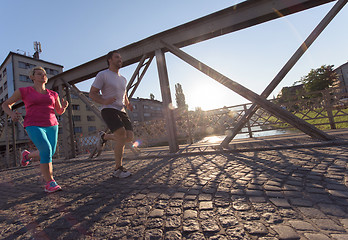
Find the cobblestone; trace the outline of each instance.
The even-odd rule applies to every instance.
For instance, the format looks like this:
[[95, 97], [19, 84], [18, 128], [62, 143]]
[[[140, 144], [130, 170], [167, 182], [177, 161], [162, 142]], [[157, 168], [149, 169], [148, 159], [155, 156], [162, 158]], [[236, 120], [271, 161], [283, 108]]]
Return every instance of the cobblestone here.
[[116, 179], [111, 176], [113, 161], [106, 152], [97, 160], [88, 160], [82, 158], [67, 160], [59, 160], [54, 163], [56, 180], [63, 187], [63, 191], [51, 194], [45, 194], [39, 180], [40, 173], [37, 165], [2, 171], [0, 177], [0, 235], [2, 239], [164, 239], [168, 240], [185, 239], [223, 240], [238, 239], [262, 240], [281, 239], [321, 240], [348, 239], [348, 146], [339, 146], [283, 149], [259, 151], [223, 152], [182, 156], [178, 155], [140, 159], [124, 159], [125, 168], [132, 170], [133, 175], [125, 179]]

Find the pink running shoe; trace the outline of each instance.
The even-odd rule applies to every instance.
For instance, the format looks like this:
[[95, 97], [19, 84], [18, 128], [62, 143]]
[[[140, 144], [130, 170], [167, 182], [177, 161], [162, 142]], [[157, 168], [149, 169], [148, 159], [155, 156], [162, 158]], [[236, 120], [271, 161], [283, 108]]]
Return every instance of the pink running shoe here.
[[23, 167], [27, 166], [32, 159], [30, 158], [29, 160], [28, 155], [31, 153], [27, 150], [23, 150], [25, 151], [22, 151], [21, 156], [22, 154], [22, 158], [20, 163], [22, 167], [23, 165]]
[[56, 182], [55, 180], [52, 180], [46, 184], [45, 187], [45, 192], [52, 193], [58, 191], [62, 189]]

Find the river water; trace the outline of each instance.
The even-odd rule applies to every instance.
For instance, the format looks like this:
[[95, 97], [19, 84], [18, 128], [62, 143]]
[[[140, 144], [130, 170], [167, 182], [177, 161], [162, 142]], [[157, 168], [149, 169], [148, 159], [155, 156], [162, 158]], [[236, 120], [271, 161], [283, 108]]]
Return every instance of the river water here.
[[[268, 136], [279, 135], [287, 133], [289, 133], [285, 130], [269, 130], [267, 131], [255, 132], [251, 133], [253, 134], [253, 137], [261, 137]], [[210, 136], [206, 137], [199, 141], [197, 142], [200, 143], [216, 143], [214, 144], [220, 143], [225, 139], [226, 135], [220, 135], [218, 136]], [[249, 134], [248, 133], [244, 133], [242, 134], [237, 134], [234, 139], [242, 139], [249, 138]]]

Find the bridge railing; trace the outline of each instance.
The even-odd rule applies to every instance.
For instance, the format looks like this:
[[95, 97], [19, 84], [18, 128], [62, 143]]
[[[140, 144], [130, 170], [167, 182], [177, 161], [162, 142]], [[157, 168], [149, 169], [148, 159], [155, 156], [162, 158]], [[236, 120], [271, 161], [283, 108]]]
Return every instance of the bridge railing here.
[[[344, 128], [348, 128], [348, 88], [340, 87], [342, 88], [330, 88], [323, 91], [311, 92], [299, 91], [295, 94], [270, 100], [271, 101], [293, 113], [300, 118], [305, 120], [322, 130]], [[227, 135], [229, 133], [251, 105], [251, 103], [238, 105], [206, 111], [199, 110], [193, 111], [188, 111], [185, 109], [175, 109], [175, 115], [177, 134], [178, 139], [181, 144], [198, 142], [205, 137], [215, 135]], [[274, 135], [296, 130], [280, 119], [260, 108], [256, 112], [236, 137], [256, 137], [260, 135]], [[168, 145], [167, 136], [166, 123], [164, 119], [150, 121], [133, 123], [135, 139], [140, 147], [148, 147], [153, 146]], [[76, 147], [76, 155], [89, 154], [94, 148], [97, 142], [97, 132], [85, 135], [75, 135]], [[19, 158], [19, 154], [20, 150], [26, 148], [33, 149], [34, 147], [30, 141], [23, 141], [17, 142], [15, 147], [12, 146], [11, 137], [16, 135], [12, 126], [14, 123], [8, 120], [8, 126], [9, 152], [7, 157], [13, 158], [15, 150]], [[19, 164], [12, 161], [5, 161], [7, 155], [3, 146], [0, 152], [0, 168], [15, 166]], [[58, 158], [64, 156], [64, 150], [62, 142], [65, 141], [60, 134], [56, 153], [54, 157]], [[113, 150], [113, 143], [109, 141], [105, 150]], [[4, 116], [3, 114], [1, 124], [5, 124]]]
[[[344, 128], [348, 128], [348, 88], [331, 88], [323, 91], [309, 92], [302, 91], [290, 96], [270, 100], [281, 106], [294, 114], [300, 118], [305, 120], [322, 130]], [[176, 109], [174, 113], [176, 122], [177, 137], [180, 143], [193, 143], [199, 141], [207, 136], [216, 135], [227, 135], [229, 133], [251, 105], [251, 103], [221, 108], [208, 111], [203, 111], [199, 110], [193, 111], [188, 111], [185, 109]], [[297, 130], [285, 122], [260, 108], [256, 112], [239, 133], [239, 138], [252, 137], [256, 137], [262, 135], [273, 135]], [[142, 122], [134, 122], [134, 130], [135, 140], [143, 147], [164, 145], [168, 145], [167, 139], [166, 124], [164, 119]], [[92, 146], [97, 134], [88, 136], [82, 136], [78, 138], [80, 148], [77, 153], [91, 151], [87, 146]], [[108, 149], [112, 149], [111, 143]]]

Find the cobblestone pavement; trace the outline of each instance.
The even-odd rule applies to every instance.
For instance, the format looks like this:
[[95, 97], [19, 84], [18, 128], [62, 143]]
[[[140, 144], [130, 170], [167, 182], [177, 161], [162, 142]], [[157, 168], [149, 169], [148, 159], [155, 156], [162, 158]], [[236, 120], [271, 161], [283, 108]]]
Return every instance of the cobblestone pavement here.
[[95, 160], [77, 159], [56, 161], [54, 165], [55, 177], [64, 190], [53, 194], [44, 194], [38, 166], [13, 169], [0, 172], [0, 239], [7, 239], [207, 239], [214, 240], [237, 239], [348, 239], [348, 145], [337, 146], [270, 150], [265, 151], [225, 152], [182, 156], [178, 155], [141, 159], [125, 160], [124, 165], [134, 173], [128, 179], [116, 179], [111, 176], [113, 161], [110, 156]]

